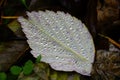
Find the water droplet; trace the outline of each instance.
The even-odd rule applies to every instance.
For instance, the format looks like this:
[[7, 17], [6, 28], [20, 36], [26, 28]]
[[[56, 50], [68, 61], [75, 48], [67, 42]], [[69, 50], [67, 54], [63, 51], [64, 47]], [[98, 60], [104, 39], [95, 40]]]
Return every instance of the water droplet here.
[[71, 44], [67, 43], [67, 47], [68, 46]]
[[62, 28], [61, 26], [60, 30], [64, 29]]
[[55, 28], [53, 28], [53, 31], [55, 31]]
[[41, 38], [41, 40], [44, 40], [44, 38]]
[[58, 23], [57, 19], [55, 22]]
[[46, 20], [49, 20], [47, 19], [49, 18], [45, 17]]
[[79, 63], [77, 62], [79, 61], [75, 61], [75, 64]]
[[83, 47], [82, 49], [81, 47], [81, 51], [84, 51]]
[[48, 44], [47, 43], [43, 46], [47, 46]]
[[69, 38], [68, 37], [65, 38], [68, 42]]
[[54, 48], [54, 51], [56, 51], [58, 50]]
[[56, 56], [56, 60], [57, 59], [60, 57]]
[[40, 44], [43, 45], [42, 41]]
[[59, 32], [56, 31], [57, 35]]
[[70, 31], [71, 30], [74, 28], [70, 27]]
[[64, 58], [61, 58], [62, 61], [64, 61]]
[[55, 19], [55, 16], [52, 16], [53, 19]]

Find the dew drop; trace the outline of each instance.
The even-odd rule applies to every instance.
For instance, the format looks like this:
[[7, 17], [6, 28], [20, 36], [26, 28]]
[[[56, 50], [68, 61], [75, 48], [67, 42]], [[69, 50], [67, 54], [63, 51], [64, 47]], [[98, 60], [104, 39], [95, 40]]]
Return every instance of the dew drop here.
[[58, 23], [57, 19], [55, 22]]
[[47, 44], [46, 42], [45, 46], [49, 45]]
[[74, 28], [70, 27], [70, 31], [71, 30]]
[[67, 46], [71, 45], [69, 44], [68, 42]]
[[84, 51], [83, 47], [82, 49], [81, 47], [81, 51]]
[[46, 20], [49, 20], [47, 19], [49, 18], [45, 17]]
[[44, 38], [41, 38], [41, 40], [44, 40]]
[[75, 64], [78, 64], [78, 61], [75, 61]]
[[60, 30], [64, 29], [62, 28], [61, 26]]
[[67, 36], [66, 38], [67, 42], [69, 39]]
[[62, 61], [64, 61], [64, 58], [61, 58]]
[[60, 57], [56, 56], [56, 60], [57, 59]]
[[42, 45], [43, 45], [43, 43], [39, 43]]
[[53, 28], [53, 31], [55, 31], [55, 28]]
[[58, 34], [60, 32], [55, 32]]
[[54, 48], [54, 51], [56, 51], [58, 50]]

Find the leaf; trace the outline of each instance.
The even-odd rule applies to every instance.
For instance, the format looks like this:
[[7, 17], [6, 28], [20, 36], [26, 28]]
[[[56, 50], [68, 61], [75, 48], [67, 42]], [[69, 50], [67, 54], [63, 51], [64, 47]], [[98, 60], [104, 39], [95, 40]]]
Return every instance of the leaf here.
[[67, 71], [75, 71], [81, 74], [86, 75], [90, 75], [91, 70], [92, 68], [92, 64], [94, 60], [95, 51], [93, 42], [92, 37], [89, 32], [88, 30], [82, 22], [76, 18], [71, 16], [70, 14], [58, 11], [57, 13], [50, 11], [43, 12], [43, 11], [36, 12], [32, 11], [34, 12], [27, 12], [28, 18], [29, 19], [22, 18], [24, 17], [19, 17], [18, 20], [20, 22], [23, 29], [23, 31], [28, 39], [27, 41], [32, 50], [31, 53], [32, 53], [34, 57], [36, 57], [40, 55], [42, 56], [41, 61], [48, 63], [49, 63], [52, 68], [56, 70]]
[[18, 66], [13, 66], [10, 68], [10, 72], [14, 75], [19, 75], [22, 70], [22, 68]]
[[26, 0], [21, 0], [24, 6], [28, 9], [28, 7], [26, 3]]
[[28, 60], [23, 67], [23, 73], [26, 75], [28, 75], [32, 73], [34, 65], [32, 61], [30, 60]]
[[41, 59], [41, 55], [39, 55], [36, 59], [36, 63], [39, 63]]
[[6, 80], [7, 78], [7, 76], [4, 72], [0, 72], [0, 80]]

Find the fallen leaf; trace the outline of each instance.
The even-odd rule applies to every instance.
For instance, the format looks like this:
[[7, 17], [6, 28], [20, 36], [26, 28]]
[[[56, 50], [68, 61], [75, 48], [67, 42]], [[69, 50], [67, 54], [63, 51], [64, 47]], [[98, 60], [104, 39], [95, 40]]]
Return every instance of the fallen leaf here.
[[49, 63], [52, 68], [56, 70], [69, 71], [75, 71], [81, 74], [86, 75], [90, 75], [91, 70], [92, 68], [92, 64], [94, 60], [95, 51], [93, 42], [92, 37], [89, 32], [88, 30], [82, 22], [76, 18], [71, 16], [70, 14], [58, 11], [57, 13], [50, 11], [42, 12], [44, 11], [34, 12], [34, 11], [30, 13], [28, 12], [27, 11], [28, 19], [21, 17], [17, 20], [20, 22], [23, 29], [23, 31], [28, 39], [27, 41], [32, 50], [31, 53], [32, 53], [34, 57], [36, 57], [40, 55], [42, 56], [41, 61], [48, 63]]

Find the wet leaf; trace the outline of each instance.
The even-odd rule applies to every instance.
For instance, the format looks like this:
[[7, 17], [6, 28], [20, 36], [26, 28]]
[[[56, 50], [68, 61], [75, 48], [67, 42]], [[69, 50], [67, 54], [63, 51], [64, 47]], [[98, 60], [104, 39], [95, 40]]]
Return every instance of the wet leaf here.
[[31, 53], [32, 53], [34, 57], [36, 57], [40, 55], [42, 56], [41, 61], [48, 63], [49, 63], [52, 68], [56, 70], [69, 71], [75, 71], [84, 75], [90, 75], [91, 70], [93, 61], [94, 61], [94, 53], [95, 51], [93, 42], [92, 37], [88, 31], [88, 30], [82, 22], [76, 18], [71, 16], [70, 14], [58, 11], [57, 13], [50, 11], [43, 12], [43, 11], [36, 12], [32, 11], [34, 12], [27, 12], [28, 18], [29, 16], [28, 20], [22, 17], [21, 16], [18, 20], [21, 24], [24, 32], [26, 35], [26, 36], [28, 39], [29, 46], [30, 46], [32, 50]]

